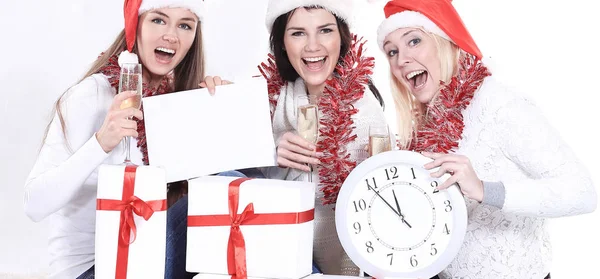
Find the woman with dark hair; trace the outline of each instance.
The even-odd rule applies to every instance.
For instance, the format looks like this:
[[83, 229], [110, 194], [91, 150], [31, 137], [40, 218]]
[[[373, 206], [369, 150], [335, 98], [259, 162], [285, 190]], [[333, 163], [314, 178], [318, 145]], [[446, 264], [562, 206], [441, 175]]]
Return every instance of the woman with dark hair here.
[[[264, 168], [263, 172], [267, 178], [277, 179], [313, 181], [318, 185], [315, 206], [315, 226], [313, 252], [315, 265], [325, 274], [344, 275], [358, 275], [359, 270], [345, 254], [336, 233], [334, 208], [338, 192], [343, 182], [356, 165], [367, 157], [366, 149], [369, 139], [369, 126], [373, 124], [386, 124], [381, 96], [371, 81], [373, 58], [362, 56], [364, 43], [351, 34], [349, 24], [351, 13], [351, 0], [269, 0], [266, 23], [270, 33], [270, 43], [272, 54], [268, 62], [259, 67], [268, 82], [274, 137], [277, 147], [277, 167]], [[303, 96], [313, 99], [318, 106], [318, 134], [312, 135], [313, 143], [299, 135], [297, 110], [300, 103], [298, 99]]]

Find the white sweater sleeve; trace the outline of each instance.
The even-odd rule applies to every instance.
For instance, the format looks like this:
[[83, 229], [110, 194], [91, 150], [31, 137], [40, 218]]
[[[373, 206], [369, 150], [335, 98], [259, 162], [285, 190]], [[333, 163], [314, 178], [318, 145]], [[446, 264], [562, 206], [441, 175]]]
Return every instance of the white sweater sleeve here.
[[502, 181], [505, 187], [505, 202], [502, 210], [522, 215], [545, 217], [560, 217], [588, 213], [594, 211], [597, 205], [597, 196], [590, 175], [569, 147], [561, 138], [558, 133], [547, 121], [539, 109], [523, 97], [515, 97], [496, 111], [494, 123], [498, 127], [496, 135], [502, 152], [524, 172], [528, 178], [516, 181]]
[[66, 141], [57, 114], [55, 114], [48, 130], [47, 135], [36, 161], [26, 181], [24, 199], [25, 212], [32, 220], [38, 222], [62, 208], [71, 201], [88, 177], [109, 155], [100, 146], [95, 136], [95, 130], [98, 125], [98, 121], [103, 122], [106, 109], [102, 107], [104, 102], [102, 94], [98, 93], [99, 87], [94, 78], [90, 77], [70, 89], [63, 98], [61, 106], [67, 132]]

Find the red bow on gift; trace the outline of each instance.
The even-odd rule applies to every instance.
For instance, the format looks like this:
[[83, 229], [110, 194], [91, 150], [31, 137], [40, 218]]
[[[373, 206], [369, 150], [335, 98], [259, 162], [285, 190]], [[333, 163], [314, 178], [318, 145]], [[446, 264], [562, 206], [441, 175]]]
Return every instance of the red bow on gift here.
[[287, 213], [255, 213], [253, 203], [249, 203], [245, 208], [241, 214], [238, 214], [239, 202], [239, 189], [241, 184], [246, 181], [251, 180], [248, 178], [240, 178], [232, 181], [229, 185], [229, 215], [210, 215], [188, 216], [188, 227], [217, 226], [230, 226], [230, 232], [227, 257], [228, 271], [232, 279], [247, 279], [246, 256], [246, 249], [244, 237], [240, 228], [241, 225], [266, 225], [289, 224], [300, 224], [314, 220], [314, 208], [303, 212]]
[[[146, 202], [134, 195], [126, 200], [117, 200], [97, 199], [97, 210], [108, 210], [121, 211], [120, 226], [119, 230], [120, 232], [120, 244], [126, 246], [134, 242], [136, 237], [137, 231], [136, 225], [134, 219], [133, 214], [137, 215], [148, 221], [155, 211], [161, 211], [166, 210], [166, 200], [150, 201]], [[131, 232], [133, 236], [131, 239]]]
[[239, 198], [239, 188], [240, 184], [250, 179], [245, 178], [241, 178], [233, 181], [230, 185], [229, 190], [229, 213], [231, 224], [230, 235], [228, 247], [228, 270], [229, 274], [232, 274], [232, 279], [237, 279], [239, 275], [240, 279], [247, 277], [246, 262], [246, 256], [245, 241], [242, 233], [240, 227], [244, 222], [244, 221], [252, 219], [256, 216], [254, 210], [253, 203], [248, 204], [245, 208], [242, 214], [238, 214]]
[[123, 189], [122, 200], [97, 199], [97, 210], [121, 211], [119, 228], [120, 236], [119, 245], [117, 255], [116, 279], [122, 279], [127, 277], [127, 268], [129, 245], [135, 241], [137, 230], [133, 214], [137, 215], [143, 218], [147, 221], [151, 218], [155, 211], [165, 211], [167, 208], [167, 200], [144, 201], [134, 195], [135, 181], [137, 166], [134, 165], [126, 166], [123, 182]]

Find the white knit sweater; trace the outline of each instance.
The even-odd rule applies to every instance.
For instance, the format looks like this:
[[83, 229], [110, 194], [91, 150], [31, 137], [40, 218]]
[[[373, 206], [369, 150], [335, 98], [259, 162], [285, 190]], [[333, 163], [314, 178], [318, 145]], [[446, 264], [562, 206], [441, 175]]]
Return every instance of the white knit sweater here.
[[[95, 264], [95, 228], [97, 184], [97, 168], [102, 164], [121, 164], [125, 157], [124, 146], [120, 144], [108, 154], [100, 147], [95, 135], [103, 123], [116, 92], [110, 85], [106, 76], [97, 73], [85, 79], [70, 89], [62, 99], [61, 107], [66, 127], [66, 141], [57, 115], [55, 115], [48, 131], [47, 137], [26, 182], [24, 200], [25, 213], [34, 221], [40, 221], [46, 218], [50, 219], [48, 246], [50, 257], [50, 278], [75, 278]], [[136, 146], [138, 142], [132, 137], [131, 142], [131, 160], [137, 164], [142, 164], [142, 154]]]
[[[315, 220], [313, 252], [315, 262], [323, 273], [335, 275], [358, 275], [359, 270], [352, 262], [345, 253], [338, 238], [335, 226], [335, 215], [332, 206], [323, 206], [321, 199], [323, 195], [317, 186], [315, 205]], [[354, 133], [358, 136], [356, 140], [348, 145], [351, 160], [363, 161], [368, 155], [364, 148], [368, 145], [369, 135], [369, 125], [373, 123], [386, 123], [382, 107], [369, 89], [365, 88], [364, 97], [355, 103], [355, 107], [360, 111], [352, 117], [355, 127]], [[274, 110], [273, 125], [274, 137], [276, 144], [285, 132], [296, 131], [296, 125], [297, 119], [295, 115], [296, 107], [294, 103], [295, 97], [299, 95], [306, 95], [306, 88], [303, 80], [299, 78], [294, 82], [288, 82], [287, 86], [282, 88], [277, 104]], [[271, 167], [264, 168], [263, 172], [267, 178], [277, 179], [308, 181], [308, 173], [294, 169], [286, 168]], [[313, 182], [319, 184], [318, 169], [313, 170]]]
[[469, 158], [479, 178], [485, 181], [503, 182], [505, 189], [505, 202], [501, 209], [467, 199], [469, 221], [467, 232], [461, 251], [447, 269], [440, 274], [441, 278], [542, 279], [551, 271], [551, 251], [546, 218], [567, 216], [592, 212], [596, 209], [597, 197], [591, 179], [587, 171], [534, 104], [524, 96], [507, 90], [489, 76], [475, 95], [471, 103], [463, 113], [465, 126], [457, 153]]

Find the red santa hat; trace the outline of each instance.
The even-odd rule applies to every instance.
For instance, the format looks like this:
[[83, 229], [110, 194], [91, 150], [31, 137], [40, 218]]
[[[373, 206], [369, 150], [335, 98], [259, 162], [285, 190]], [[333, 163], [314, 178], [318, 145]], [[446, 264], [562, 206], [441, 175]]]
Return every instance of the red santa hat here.
[[327, 10], [342, 20], [349, 25], [351, 25], [352, 19], [353, 0], [269, 0], [266, 16], [266, 25], [270, 33], [271, 32], [274, 21], [280, 16], [300, 7], [320, 6]]
[[411, 27], [421, 27], [426, 31], [435, 34], [452, 42], [464, 51], [473, 55], [480, 59], [482, 58], [482, 54], [472, 37], [465, 26], [450, 0], [391, 0], [384, 6], [384, 13], [386, 18], [379, 27], [378, 32], [378, 42], [379, 46], [383, 51], [383, 44], [387, 35], [400, 28]]
[[138, 25], [138, 17], [145, 12], [150, 10], [162, 8], [186, 8], [195, 14], [202, 21], [204, 13], [204, 4], [203, 0], [125, 0], [124, 5], [124, 11], [125, 33], [127, 48], [119, 57], [119, 64], [126, 63], [138, 63], [137, 56], [131, 53], [136, 41], [136, 33]]

